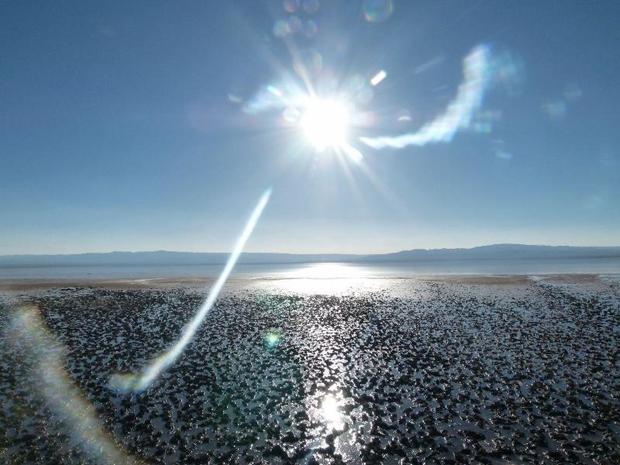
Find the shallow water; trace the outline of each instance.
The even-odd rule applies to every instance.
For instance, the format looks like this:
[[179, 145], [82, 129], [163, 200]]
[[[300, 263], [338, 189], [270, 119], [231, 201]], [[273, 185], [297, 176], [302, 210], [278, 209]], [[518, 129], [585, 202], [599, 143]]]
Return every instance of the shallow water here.
[[[580, 259], [561, 259], [443, 260], [421, 261], [406, 263], [310, 263], [284, 264], [238, 264], [232, 275], [239, 278], [335, 278], [384, 277], [413, 277], [421, 275], [454, 274], [539, 274], [562, 273], [620, 273], [620, 258], [584, 258]], [[112, 265], [90, 266], [23, 266], [0, 267], [0, 279], [119, 279], [201, 277], [210, 278], [217, 277], [224, 265], [185, 265]]]
[[[145, 393], [129, 396], [111, 391], [106, 385], [112, 373], [135, 371], [168, 346], [202, 300], [205, 293], [190, 289], [148, 290], [64, 289], [18, 298], [36, 302], [52, 336], [59, 341], [66, 355], [67, 382], [75, 383], [117, 445], [147, 463], [617, 463], [620, 458], [620, 382], [618, 352], [620, 340], [620, 292], [617, 280], [559, 284], [540, 280], [500, 286], [436, 281], [371, 279], [379, 287], [342, 294], [309, 295], [292, 290], [249, 287], [235, 291], [220, 300], [179, 362]], [[0, 371], [2, 401], [0, 456], [12, 463], [79, 463], [89, 456], [73, 438], [72, 425], [48, 404], [26, 354], [5, 336]], [[7, 305], [1, 316], [6, 328], [11, 314]]]

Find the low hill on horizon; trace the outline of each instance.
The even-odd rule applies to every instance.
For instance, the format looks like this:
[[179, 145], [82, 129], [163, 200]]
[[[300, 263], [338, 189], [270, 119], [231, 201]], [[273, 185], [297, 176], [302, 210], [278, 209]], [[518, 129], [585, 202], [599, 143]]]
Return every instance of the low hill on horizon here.
[[[383, 254], [310, 254], [264, 253], [248, 252], [241, 255], [238, 263], [247, 264], [276, 264], [330, 262], [411, 262], [420, 261], [486, 259], [492, 260], [521, 259], [567, 259], [590, 258], [620, 258], [620, 246], [598, 247], [558, 246], [511, 244], [494, 244], [469, 248], [415, 249]], [[0, 267], [33, 266], [92, 266], [115, 265], [201, 265], [226, 263], [229, 253], [176, 252], [172, 251], [148, 251], [146, 252], [121, 252], [39, 255], [0, 255]]]

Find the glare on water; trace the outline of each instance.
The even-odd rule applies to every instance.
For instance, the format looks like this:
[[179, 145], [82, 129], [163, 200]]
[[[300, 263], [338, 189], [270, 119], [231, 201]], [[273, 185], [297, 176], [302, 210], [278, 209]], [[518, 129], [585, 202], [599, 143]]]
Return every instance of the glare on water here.
[[321, 417], [328, 429], [341, 429], [344, 425], [344, 418], [340, 408], [341, 401], [333, 394], [327, 394], [322, 400], [320, 409]]
[[273, 274], [269, 279], [261, 280], [260, 287], [288, 292], [313, 295], [318, 294], [327, 294], [336, 295], [351, 291], [352, 289], [371, 288], [378, 281], [371, 279], [377, 275], [377, 270], [372, 268], [354, 264], [336, 263], [312, 263], [297, 267], [293, 269]]

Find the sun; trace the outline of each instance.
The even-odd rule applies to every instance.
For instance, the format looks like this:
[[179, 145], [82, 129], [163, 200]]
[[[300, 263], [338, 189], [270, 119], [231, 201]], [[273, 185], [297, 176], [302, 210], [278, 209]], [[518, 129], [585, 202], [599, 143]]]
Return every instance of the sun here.
[[339, 150], [348, 145], [348, 140], [351, 120], [348, 106], [343, 102], [333, 99], [311, 98], [304, 108], [299, 123], [302, 130], [307, 139], [314, 147], [317, 151], [322, 152], [328, 149]]

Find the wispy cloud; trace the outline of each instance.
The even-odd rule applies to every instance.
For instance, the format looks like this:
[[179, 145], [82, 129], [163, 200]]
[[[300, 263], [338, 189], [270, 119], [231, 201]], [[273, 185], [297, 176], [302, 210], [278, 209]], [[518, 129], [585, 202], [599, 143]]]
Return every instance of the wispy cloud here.
[[464, 80], [460, 85], [456, 96], [450, 103], [442, 114], [415, 132], [396, 136], [366, 137], [360, 137], [361, 141], [372, 148], [379, 149], [388, 147], [393, 148], [402, 148], [408, 146], [422, 146], [429, 143], [450, 142], [458, 131], [469, 127], [476, 111], [480, 109], [485, 93], [489, 86], [492, 79], [490, 60], [490, 50], [488, 46], [480, 45], [473, 49], [464, 59], [463, 64]]

